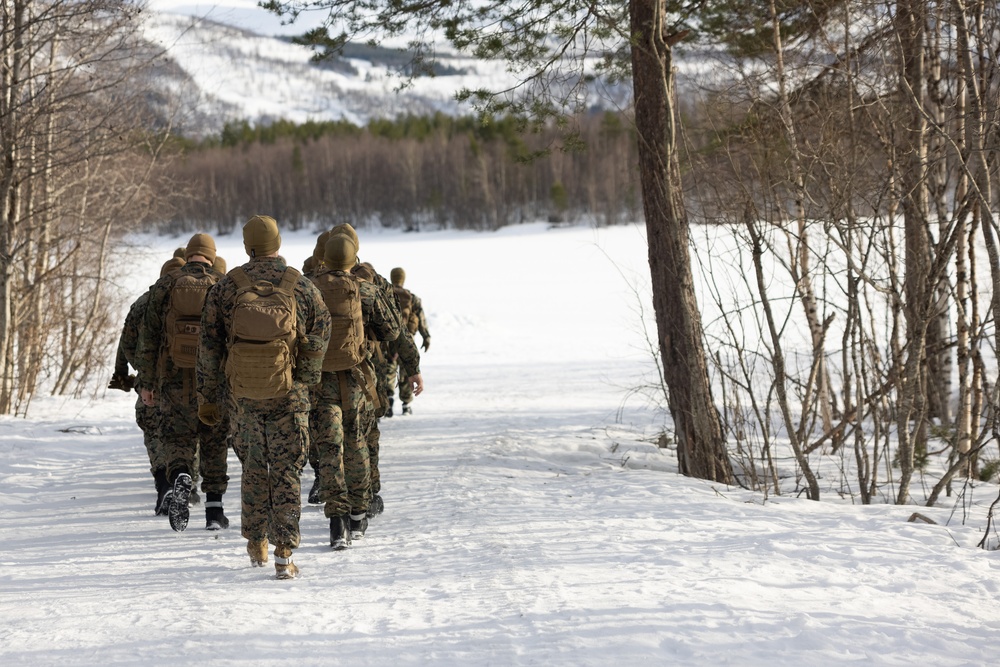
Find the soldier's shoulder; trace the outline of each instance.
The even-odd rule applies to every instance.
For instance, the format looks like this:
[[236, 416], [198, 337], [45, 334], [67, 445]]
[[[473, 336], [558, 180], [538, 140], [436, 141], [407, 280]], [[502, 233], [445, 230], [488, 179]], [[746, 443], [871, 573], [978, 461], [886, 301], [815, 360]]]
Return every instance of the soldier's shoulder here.
[[135, 311], [141, 310], [145, 307], [149, 300], [150, 294], [150, 290], [147, 290], [140, 295], [130, 306], [130, 312]]
[[236, 282], [230, 274], [222, 274], [222, 276], [215, 284], [210, 292], [219, 295], [224, 294], [228, 292], [232, 292], [236, 290]]
[[158, 279], [149, 289], [146, 293], [147, 303], [159, 299], [163, 299], [170, 291], [175, 281], [175, 277], [169, 274], [166, 274]]
[[365, 280], [358, 280], [358, 286], [359, 292], [362, 298], [373, 299], [377, 298], [382, 300], [383, 296], [383, 291], [375, 283]]
[[298, 278], [295, 290], [305, 298], [313, 300], [323, 301], [322, 295], [312, 278], [310, 278], [300, 274]]

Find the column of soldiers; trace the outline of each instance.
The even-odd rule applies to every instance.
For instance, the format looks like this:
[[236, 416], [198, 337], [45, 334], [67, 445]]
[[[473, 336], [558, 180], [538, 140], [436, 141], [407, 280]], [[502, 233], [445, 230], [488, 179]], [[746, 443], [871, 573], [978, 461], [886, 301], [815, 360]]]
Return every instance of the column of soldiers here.
[[[378, 463], [379, 439], [378, 419], [390, 408], [390, 362], [393, 385], [398, 377], [404, 407], [423, 390], [418, 351], [407, 321], [415, 311], [402, 308], [392, 283], [358, 260], [359, 238], [350, 224], [322, 233], [301, 274], [278, 254], [282, 240], [275, 219], [256, 215], [243, 226], [244, 246], [250, 261], [227, 273], [210, 235], [195, 234], [181, 253], [163, 266], [160, 279], [131, 306], [123, 329], [111, 387], [139, 392], [135, 416], [144, 435], [157, 494], [155, 513], [167, 515], [172, 530], [185, 530], [199, 468], [204, 492], [207, 530], [228, 528], [222, 500], [227, 488], [227, 453], [231, 445], [243, 467], [241, 491], [241, 528], [252, 566], [264, 566], [272, 543], [277, 579], [293, 578], [299, 574], [291, 553], [300, 544], [301, 472], [307, 459], [317, 475], [308, 500], [322, 504], [330, 525], [330, 547], [339, 551], [364, 536], [370, 519], [383, 511]], [[421, 310], [415, 321], [427, 351], [430, 337]], [[136, 377], [128, 376], [128, 364], [136, 368]]]

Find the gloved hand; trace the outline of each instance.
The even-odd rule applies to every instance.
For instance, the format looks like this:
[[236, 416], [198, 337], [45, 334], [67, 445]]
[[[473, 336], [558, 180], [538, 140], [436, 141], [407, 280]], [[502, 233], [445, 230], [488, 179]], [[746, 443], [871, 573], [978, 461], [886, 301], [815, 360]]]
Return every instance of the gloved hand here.
[[117, 389], [125, 392], [129, 392], [133, 389], [134, 385], [135, 376], [131, 375], [124, 375], [114, 374], [108, 386], [109, 389]]
[[430, 337], [428, 337], [423, 339], [422, 346], [423, 352], [427, 352], [430, 346]]
[[208, 426], [217, 426], [221, 421], [218, 406], [213, 403], [205, 403], [199, 405], [198, 412], [198, 417], [201, 422]]

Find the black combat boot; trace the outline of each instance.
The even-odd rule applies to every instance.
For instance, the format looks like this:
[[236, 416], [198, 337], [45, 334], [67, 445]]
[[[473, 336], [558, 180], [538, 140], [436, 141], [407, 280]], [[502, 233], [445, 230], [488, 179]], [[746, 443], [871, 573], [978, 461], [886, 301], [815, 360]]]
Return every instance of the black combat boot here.
[[322, 502], [320, 498], [320, 480], [317, 472], [308, 495], [308, 504], [319, 504]]
[[335, 516], [330, 518], [330, 545], [333, 550], [344, 550], [350, 545], [350, 535], [348, 527], [349, 517], [346, 515]]
[[192, 487], [192, 478], [188, 473], [182, 472], [176, 476], [170, 493], [167, 511], [170, 525], [173, 530], [179, 532], [185, 530], [190, 516], [188, 502]]
[[221, 493], [207, 493], [205, 505], [206, 519], [206, 530], [219, 530], [229, 528], [229, 520], [224, 514], [223, 502]]
[[350, 537], [352, 541], [360, 539], [364, 537], [368, 525], [367, 510], [362, 512], [349, 514], [349, 525]]
[[402, 408], [402, 415], [412, 415], [412, 409], [409, 403], [403, 403]]
[[170, 487], [167, 477], [165, 468], [157, 468], [153, 474], [157, 497], [154, 511], [157, 516], [167, 516], [167, 505], [164, 501]]
[[383, 416], [386, 418], [391, 418], [393, 415], [393, 410], [394, 400], [391, 396], [388, 400], [388, 406], [385, 411]]
[[384, 511], [384, 504], [380, 494], [375, 494], [372, 498], [367, 513], [368, 518], [371, 518], [380, 514]]

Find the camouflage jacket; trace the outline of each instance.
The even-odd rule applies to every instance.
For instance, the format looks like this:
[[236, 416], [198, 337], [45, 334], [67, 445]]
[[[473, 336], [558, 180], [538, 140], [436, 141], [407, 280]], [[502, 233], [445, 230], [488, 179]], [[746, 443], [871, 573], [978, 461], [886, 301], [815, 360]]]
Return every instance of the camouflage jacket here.
[[428, 340], [430, 336], [425, 313], [423, 308], [421, 299], [411, 292], [412, 299], [412, 303], [411, 307], [412, 311], [417, 317], [419, 322], [418, 326], [418, 330], [423, 340]]
[[[165, 328], [170, 300], [170, 294], [176, 280], [174, 275], [168, 274], [161, 277], [148, 291], [148, 301], [138, 341], [135, 366], [137, 371], [137, 387], [154, 390], [164, 378], [172, 378], [180, 375], [183, 369], [175, 367], [165, 352], [167, 343]], [[189, 262], [177, 271], [194, 275], [214, 274], [219, 275], [211, 266], [201, 262]]]
[[386, 354], [391, 359], [396, 359], [402, 369], [404, 377], [409, 378], [414, 376], [420, 374], [420, 354], [412, 336], [404, 327], [400, 334], [395, 340], [391, 341], [386, 344]]
[[[314, 378], [314, 383], [320, 379], [323, 359], [331, 333], [331, 317], [318, 290], [309, 279], [301, 276], [295, 288], [297, 325], [300, 334], [297, 344], [297, 354], [293, 388], [286, 397], [264, 401], [246, 400], [250, 403], [268, 403], [268, 409], [275, 409], [274, 401], [286, 402], [288, 412], [304, 412], [310, 409], [308, 386], [302, 382], [303, 378]], [[212, 403], [218, 404], [227, 394], [225, 370], [228, 343], [237, 289], [235, 281], [227, 275], [209, 291], [202, 317], [202, 327], [197, 366], [197, 392], [199, 404]], [[262, 257], [253, 259], [240, 267], [252, 281], [267, 280], [278, 286], [288, 265], [282, 257]]]
[[139, 336], [149, 297], [148, 291], [140, 296], [130, 307], [124, 323], [117, 350], [114, 374], [123, 378], [128, 375], [128, 366], [137, 367], [136, 356]]

